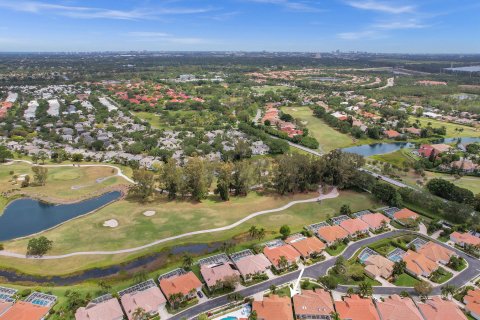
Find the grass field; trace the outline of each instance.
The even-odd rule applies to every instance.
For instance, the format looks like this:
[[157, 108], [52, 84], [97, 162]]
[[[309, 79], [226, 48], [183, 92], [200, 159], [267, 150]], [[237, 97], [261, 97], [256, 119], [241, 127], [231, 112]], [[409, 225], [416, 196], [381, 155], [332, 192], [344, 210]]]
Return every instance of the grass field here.
[[[325, 153], [335, 149], [349, 147], [356, 144], [350, 135], [343, 134], [328, 125], [321, 119], [314, 116], [312, 110], [308, 107], [283, 107], [281, 110], [304, 122], [311, 136], [316, 138], [320, 144], [320, 147]], [[362, 142], [361, 145], [368, 142]]]
[[[480, 177], [466, 176], [461, 177], [460, 179], [456, 179], [455, 176], [449, 174], [433, 172], [425, 171], [426, 176], [425, 177], [427, 181], [436, 178], [441, 178], [449, 181], [453, 183], [457, 186], [471, 190], [475, 194], [480, 193]], [[422, 177], [418, 175], [411, 171], [404, 177], [402, 177], [404, 182], [410, 185], [414, 186], [418, 186], [416, 183], [417, 180], [422, 180]]]
[[414, 287], [416, 283], [417, 283], [420, 281], [405, 273], [402, 274], [396, 277], [394, 283], [396, 286], [405, 287]]
[[[123, 178], [116, 176], [116, 170], [108, 167], [49, 167], [47, 181], [45, 186], [31, 186], [24, 188], [20, 188], [20, 183], [15, 181], [14, 176], [18, 176], [24, 174], [29, 174], [33, 183], [33, 173], [29, 164], [23, 163], [16, 163], [9, 165], [0, 165], [0, 192], [7, 192], [11, 191], [44, 200], [59, 203], [77, 201], [97, 195], [107, 188], [122, 184], [129, 184]], [[0, 209], [2, 204], [7, 200], [0, 200]]]
[[[209, 200], [199, 204], [160, 201], [153, 204], [143, 205], [127, 201], [119, 201], [83, 218], [61, 226], [43, 234], [54, 241], [53, 254], [92, 250], [110, 250], [138, 246], [159, 239], [195, 230], [207, 229], [227, 225], [255, 211], [278, 207], [294, 199], [312, 197], [312, 195], [278, 198], [252, 194], [245, 198], [235, 199], [227, 203]], [[324, 220], [339, 213], [340, 206], [348, 203], [353, 211], [380, 206], [368, 194], [345, 191], [337, 198], [311, 203], [296, 205], [286, 210], [257, 217], [233, 229], [212, 234], [202, 234], [164, 243], [132, 254], [123, 254], [112, 256], [81, 256], [62, 259], [60, 264], [56, 261], [37, 261], [0, 257], [0, 267], [18, 269], [28, 273], [48, 275], [66, 274], [94, 267], [100, 267], [118, 263], [153, 252], [157, 252], [165, 248], [190, 243], [208, 243], [233, 239], [241, 239], [241, 235], [246, 233], [251, 226], [264, 227], [271, 238], [276, 236], [281, 225], [288, 223], [293, 232], [300, 231], [305, 225]], [[4, 243], [6, 250], [25, 253], [27, 239], [16, 241]], [[120, 226], [114, 230], [102, 227], [103, 222], [112, 218], [118, 219]], [[153, 217], [145, 217], [141, 214], [147, 210], [154, 210], [158, 213]], [[239, 243], [239, 248], [248, 244]]]
[[144, 112], [132, 112], [132, 114], [143, 120], [148, 122], [151, 126], [152, 128], [157, 129], [162, 129], [164, 126], [161, 120], [160, 116], [154, 113]]
[[277, 86], [269, 85], [265, 85], [263, 86], [258, 86], [252, 87], [252, 90], [260, 94], [264, 94], [268, 91], [272, 91], [274, 92], [292, 89], [286, 86], [275, 85]]
[[[472, 127], [455, 124], [432, 119], [424, 117], [417, 118], [415, 117], [409, 117], [409, 121], [412, 122], [419, 120], [421, 127], [426, 127], [430, 122], [432, 127], [440, 127], [445, 126], [447, 130], [447, 133], [445, 137], [480, 137], [480, 130], [476, 129]], [[463, 131], [457, 131], [454, 129], [463, 129]]]
[[374, 155], [369, 157], [370, 159], [377, 160], [383, 162], [387, 162], [400, 168], [402, 168], [403, 164], [406, 162], [413, 162], [414, 160], [413, 156], [411, 155], [410, 150], [405, 148], [406, 149], [401, 149], [394, 152], [384, 154]]

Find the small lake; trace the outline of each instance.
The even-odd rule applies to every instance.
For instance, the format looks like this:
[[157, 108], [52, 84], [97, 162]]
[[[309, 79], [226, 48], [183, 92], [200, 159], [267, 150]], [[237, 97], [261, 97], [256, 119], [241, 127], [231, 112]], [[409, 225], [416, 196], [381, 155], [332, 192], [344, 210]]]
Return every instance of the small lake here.
[[447, 68], [444, 69], [451, 71], [470, 72], [480, 72], [480, 66], [466, 66], [465, 67], [461, 67]]
[[343, 79], [332, 77], [310, 77], [310, 80], [314, 81], [329, 82], [338, 82], [342, 80]]
[[66, 221], [93, 211], [121, 197], [121, 192], [117, 191], [112, 191], [101, 196], [87, 200], [71, 204], [57, 205], [45, 203], [37, 200], [26, 198], [19, 199], [12, 202], [6, 207], [3, 213], [0, 217], [0, 241], [9, 240], [34, 234], [56, 226]]
[[[415, 148], [415, 144], [407, 142], [394, 142], [390, 143], [381, 143], [369, 144], [357, 146], [346, 148], [341, 149], [342, 151], [352, 153], [358, 154], [366, 157], [381, 154], [391, 153], [404, 148]], [[461, 143], [469, 143], [480, 142], [480, 138], [468, 137], [462, 138], [447, 138], [436, 140], [431, 143], [453, 143], [458, 141]]]

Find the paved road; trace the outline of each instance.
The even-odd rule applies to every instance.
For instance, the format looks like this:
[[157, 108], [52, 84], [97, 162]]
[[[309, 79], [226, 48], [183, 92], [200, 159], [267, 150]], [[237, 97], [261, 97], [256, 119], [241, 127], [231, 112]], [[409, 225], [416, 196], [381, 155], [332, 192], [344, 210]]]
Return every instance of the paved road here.
[[253, 213], [234, 223], [226, 226], [212, 229], [200, 230], [182, 234], [166, 238], [160, 239], [142, 246], [131, 248], [112, 251], [93, 251], [77, 252], [61, 255], [49, 255], [38, 257], [27, 256], [24, 254], [15, 253], [6, 251], [0, 251], [0, 256], [12, 257], [25, 259], [48, 260], [52, 260], [66, 258], [74, 256], [91, 255], [111, 255], [135, 252], [166, 242], [194, 235], [218, 232], [232, 229], [240, 225], [249, 220], [262, 215], [282, 211], [287, 209], [297, 204], [316, 202], [320, 200], [335, 198], [339, 195], [338, 191], [335, 187], [329, 194], [321, 194], [314, 198], [303, 200], [292, 201], [283, 206], [278, 208], [260, 211]]
[[[451, 284], [459, 287], [464, 285], [470, 280], [476, 277], [480, 274], [480, 261], [456, 249], [436, 240], [432, 240], [445, 247], [455, 251], [468, 262], [468, 268], [447, 282], [434, 288], [433, 294], [440, 294], [441, 286], [447, 284]], [[225, 295], [205, 302], [169, 318], [177, 320], [194, 318], [200, 314], [224, 305], [230, 303]], [[300, 271], [293, 272], [238, 291], [242, 295], [246, 297], [251, 296], [257, 293], [268, 290], [272, 284], [278, 286], [294, 281], [298, 278]], [[341, 255], [347, 259], [351, 258], [360, 248], [380, 240], [404, 234], [413, 233], [405, 230], [396, 230], [382, 234], [355, 242], [348, 246]], [[335, 258], [333, 258], [305, 268], [303, 277], [308, 277], [316, 279], [321, 276], [326, 275], [329, 268], [333, 266], [335, 262]], [[415, 295], [413, 288], [397, 287], [374, 287], [374, 294], [400, 294], [403, 290]], [[346, 293], [348, 286], [339, 286], [336, 290]]]

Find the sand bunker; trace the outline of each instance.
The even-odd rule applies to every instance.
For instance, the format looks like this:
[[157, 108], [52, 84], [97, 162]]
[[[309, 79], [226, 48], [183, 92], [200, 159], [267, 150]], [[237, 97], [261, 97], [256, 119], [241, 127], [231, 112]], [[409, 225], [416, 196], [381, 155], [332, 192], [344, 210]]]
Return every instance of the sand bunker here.
[[118, 221], [114, 219], [110, 219], [110, 220], [105, 221], [103, 224], [104, 227], [108, 227], [113, 228], [117, 227], [119, 225]]
[[145, 215], [143, 216], [150, 217], [156, 214], [156, 212], [154, 211], [146, 211], [142, 214]]

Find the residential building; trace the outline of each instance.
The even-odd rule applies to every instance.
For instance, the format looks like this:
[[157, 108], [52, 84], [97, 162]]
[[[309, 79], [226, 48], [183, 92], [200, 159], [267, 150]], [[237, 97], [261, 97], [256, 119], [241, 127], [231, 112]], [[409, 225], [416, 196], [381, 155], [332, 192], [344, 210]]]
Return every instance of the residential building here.
[[272, 264], [269, 261], [264, 254], [260, 253], [260, 254], [246, 256], [236, 261], [235, 264], [242, 277], [244, 281], [248, 282], [254, 275], [261, 274], [265, 274], [266, 270], [270, 268]]
[[318, 237], [322, 240], [329, 246], [333, 244], [337, 241], [341, 241], [349, 236], [349, 234], [346, 230], [339, 226], [337, 225], [333, 225], [335, 226], [325, 226], [318, 229], [317, 232]]
[[170, 277], [166, 278], [161, 278], [159, 281], [161, 289], [167, 300], [170, 300], [171, 296], [177, 294], [182, 294], [184, 297], [184, 299], [193, 299], [196, 295], [196, 291], [201, 291], [202, 285], [201, 281], [196, 277], [194, 273], [190, 271], [186, 273], [174, 275]]
[[18, 301], [5, 311], [0, 317], [1, 320], [41, 320], [45, 319], [49, 312], [50, 307], [45, 306], [41, 306], [28, 302], [22, 301]]
[[469, 290], [465, 296], [464, 295], [463, 301], [466, 305], [465, 309], [469, 312], [470, 312], [471, 316], [478, 320], [480, 320], [480, 289], [476, 289], [474, 290]]
[[279, 265], [282, 256], [286, 258], [287, 263], [286, 267], [290, 266], [299, 262], [301, 254], [291, 246], [287, 244], [280, 246], [271, 248], [269, 247], [265, 247], [263, 253], [271, 263], [276, 269], [281, 269], [286, 268]]
[[381, 319], [388, 320], [424, 320], [420, 313], [412, 299], [408, 298], [402, 298], [396, 294], [392, 296], [376, 302], [377, 308]]
[[381, 277], [385, 279], [389, 279], [392, 276], [394, 264], [395, 263], [380, 255], [370, 255], [364, 262], [365, 266], [364, 271], [370, 276], [374, 278]]
[[119, 293], [121, 297], [121, 303], [126, 313], [129, 320], [134, 320], [133, 316], [136, 310], [139, 308], [143, 309], [146, 313], [152, 316], [159, 314], [159, 311], [166, 305], [166, 299], [160, 290], [156, 285], [153, 280], [149, 280], [149, 281], [136, 285]]
[[438, 296], [436, 296], [423, 303], [417, 303], [418, 307], [425, 320], [467, 320], [467, 318], [456, 304], [455, 302], [448, 300], [444, 300]]
[[334, 310], [332, 299], [329, 292], [322, 289], [317, 289], [315, 290], [302, 290], [302, 293], [293, 297], [293, 302], [295, 313], [296, 319], [327, 319], [331, 314]]
[[404, 208], [394, 213], [393, 216], [395, 220], [406, 220], [410, 219], [413, 220], [417, 220], [419, 217], [420, 216], [416, 213], [407, 208]]
[[305, 237], [302, 235], [298, 235], [287, 238], [285, 242], [289, 244], [295, 248], [301, 255], [302, 259], [307, 259], [314, 255], [322, 253], [326, 246], [322, 241], [315, 237]]
[[344, 297], [342, 301], [335, 301], [335, 308], [341, 319], [358, 320], [380, 320], [379, 316], [373, 303], [371, 299], [364, 299], [357, 295], [353, 295], [350, 297]]
[[371, 214], [367, 214], [360, 216], [361, 220], [368, 224], [369, 228], [373, 231], [380, 229], [385, 225], [387, 225], [390, 223], [390, 219], [382, 214], [378, 213], [369, 213]]
[[75, 316], [75, 320], [120, 320], [124, 319], [124, 314], [120, 305], [117, 299], [109, 297], [111, 298], [103, 301], [101, 300], [97, 303], [93, 301], [89, 303], [86, 307], [82, 307], [77, 310]]
[[421, 247], [418, 251], [418, 253], [423, 255], [429, 259], [436, 262], [436, 263], [440, 263], [446, 265], [449, 261], [452, 256], [456, 256], [455, 252], [452, 250], [446, 248], [434, 242], [430, 241], [428, 243]]
[[360, 234], [368, 233], [369, 229], [369, 225], [361, 219], [360, 218], [356, 218], [354, 219], [350, 219], [340, 222], [339, 226], [346, 230], [350, 237], [355, 237], [359, 235]]
[[427, 277], [431, 275], [431, 273], [438, 269], [438, 264], [425, 256], [424, 255], [411, 250], [408, 250], [402, 259], [406, 262], [406, 271], [416, 276], [422, 276]]
[[12, 308], [13, 302], [6, 301], [2, 300], [0, 300], [0, 316], [6, 312], [11, 306]]
[[293, 320], [293, 314], [291, 300], [289, 297], [280, 297], [276, 295], [271, 295], [268, 297], [264, 297], [262, 301], [254, 301], [252, 304], [252, 310], [256, 312], [258, 320]]
[[222, 285], [223, 281], [234, 278], [239, 280], [240, 276], [240, 272], [233, 268], [232, 264], [228, 262], [217, 265], [210, 266], [208, 265], [201, 265], [200, 271], [209, 289], [213, 290]]
[[401, 136], [401, 135], [398, 131], [394, 130], [386, 130], [383, 132], [386, 137], [390, 139], [393, 139]]
[[450, 236], [450, 240], [462, 247], [466, 245], [471, 245], [475, 246], [480, 247], [480, 238], [477, 237], [469, 233], [462, 233], [455, 231]]

